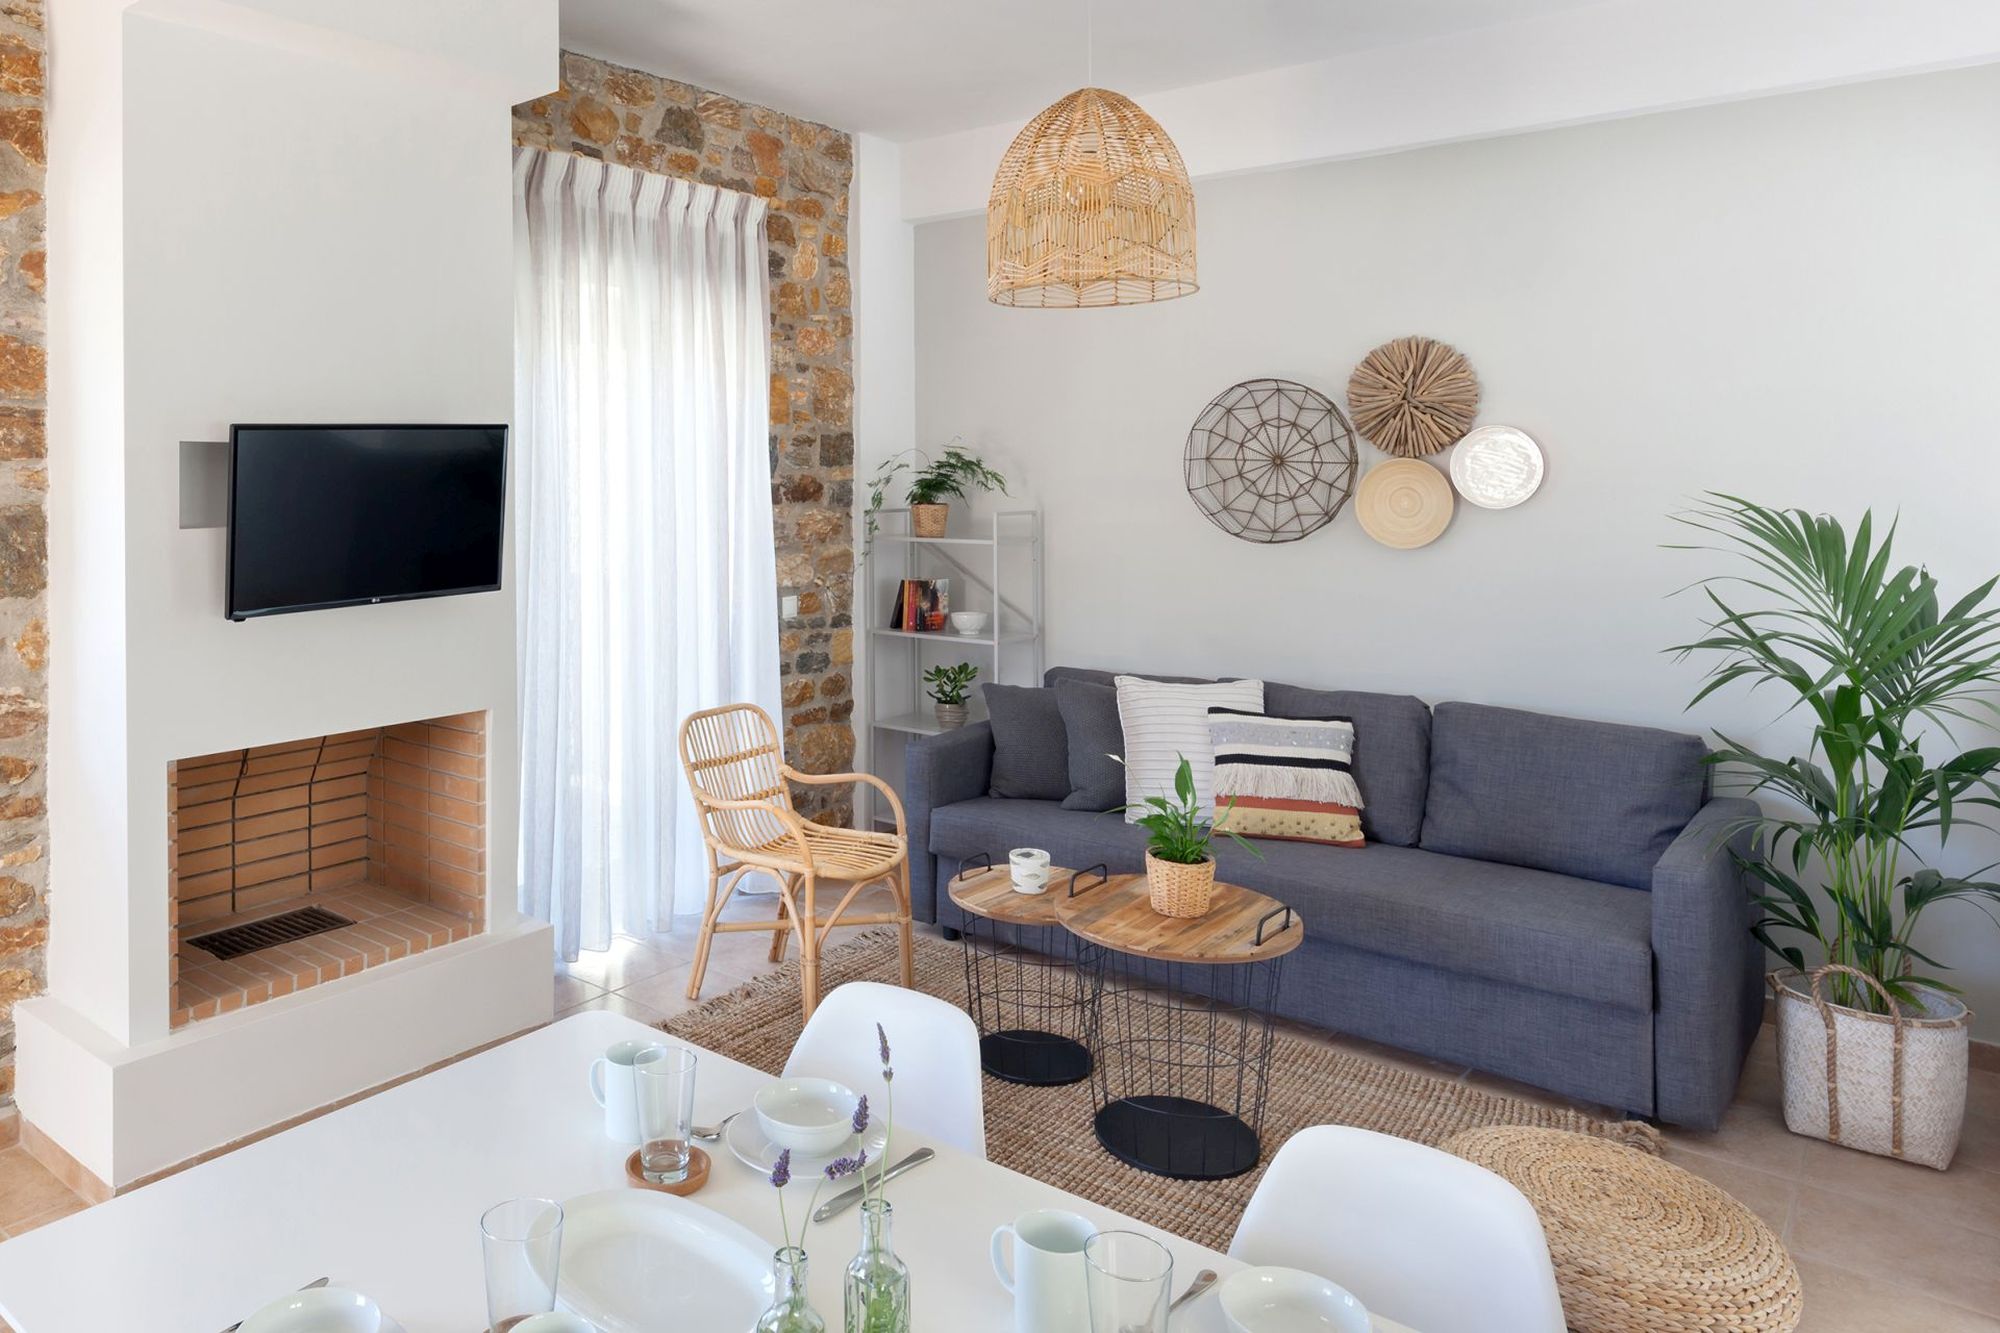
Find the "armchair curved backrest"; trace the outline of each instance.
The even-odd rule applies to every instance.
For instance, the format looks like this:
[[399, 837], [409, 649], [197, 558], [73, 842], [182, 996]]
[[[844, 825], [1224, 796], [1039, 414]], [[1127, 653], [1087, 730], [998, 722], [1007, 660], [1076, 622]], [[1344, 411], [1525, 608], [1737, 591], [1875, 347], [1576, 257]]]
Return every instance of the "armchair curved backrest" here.
[[792, 822], [778, 811], [792, 812], [790, 791], [782, 770], [782, 752], [776, 727], [768, 714], [753, 704], [738, 703], [693, 713], [682, 725], [679, 738], [680, 755], [709, 841], [728, 851], [762, 848], [789, 836]]

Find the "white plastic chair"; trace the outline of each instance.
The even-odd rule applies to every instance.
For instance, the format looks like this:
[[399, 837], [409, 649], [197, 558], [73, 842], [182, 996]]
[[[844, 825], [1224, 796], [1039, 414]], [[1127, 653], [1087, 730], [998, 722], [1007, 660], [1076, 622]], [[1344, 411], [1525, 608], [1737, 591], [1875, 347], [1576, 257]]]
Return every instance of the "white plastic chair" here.
[[892, 1047], [895, 1123], [984, 1159], [986, 1151], [978, 1032], [970, 1018], [957, 1007], [921, 992], [872, 982], [850, 982], [827, 994], [808, 1020], [787, 1061], [785, 1076], [831, 1078], [867, 1095], [878, 1116], [885, 1104], [876, 1027], [880, 1023]]
[[1327, 1125], [1302, 1129], [1283, 1145], [1260, 1182], [1232, 1239], [1229, 1254], [1249, 1264], [1283, 1266], [1313, 1272], [1348, 1289], [1373, 1313], [1429, 1333], [1564, 1333], [1565, 1322], [1546, 1239], [1533, 1207], [1511, 1183], [1485, 1168], [1433, 1148], [1357, 1128]]

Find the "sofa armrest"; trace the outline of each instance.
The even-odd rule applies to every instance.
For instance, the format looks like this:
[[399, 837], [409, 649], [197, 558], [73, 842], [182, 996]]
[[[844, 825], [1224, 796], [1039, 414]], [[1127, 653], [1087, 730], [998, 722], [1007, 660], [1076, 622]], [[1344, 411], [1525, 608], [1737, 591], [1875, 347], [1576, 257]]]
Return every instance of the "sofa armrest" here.
[[1763, 1016], [1763, 950], [1750, 931], [1757, 915], [1738, 858], [1751, 856], [1757, 843], [1750, 821], [1760, 808], [1748, 799], [1726, 797], [1709, 799], [1657, 862], [1652, 875], [1652, 943], [1655, 962], [1655, 1116], [1672, 1123], [1712, 1130], [1732, 1099], [1743, 1062]]
[[906, 775], [908, 850], [913, 914], [925, 923], [938, 920], [934, 859], [929, 849], [932, 812], [941, 807], [988, 794], [994, 749], [991, 725], [984, 721], [912, 741], [907, 748]]

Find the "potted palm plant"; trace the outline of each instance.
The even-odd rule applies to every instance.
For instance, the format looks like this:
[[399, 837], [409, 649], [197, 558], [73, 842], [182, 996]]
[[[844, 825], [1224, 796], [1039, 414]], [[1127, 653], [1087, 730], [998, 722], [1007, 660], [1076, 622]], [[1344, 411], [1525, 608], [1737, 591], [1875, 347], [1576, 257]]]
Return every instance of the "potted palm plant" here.
[[1768, 808], [1752, 822], [1765, 842], [1764, 855], [1744, 860], [1760, 915], [1754, 933], [1788, 965], [1773, 973], [1786, 1122], [1796, 1132], [1944, 1169], [1954, 1153], [1964, 1112], [1970, 1014], [1938, 972], [1947, 968], [1912, 942], [1920, 915], [1941, 901], [1970, 901], [1992, 915], [2000, 884], [1947, 874], [1924, 863], [1911, 837], [1945, 840], [1980, 810], [2000, 807], [2000, 747], [1976, 747], [1934, 760], [1924, 747], [1953, 747], [1952, 723], [1995, 716], [2000, 649], [1991, 579], [1947, 607], [1927, 570], [1892, 564], [1894, 526], [1876, 543], [1872, 515], [1864, 514], [1851, 537], [1835, 519], [1714, 494], [1680, 521], [1708, 535], [1691, 549], [1728, 554], [1750, 569], [1700, 582], [1710, 613], [1705, 636], [1672, 651], [1714, 659], [1690, 707], [1731, 684], [1772, 687], [1812, 716], [1807, 753], [1777, 760], [1720, 734], [1712, 760]]
[[946, 532], [951, 497], [965, 498], [969, 488], [1007, 493], [1006, 479], [954, 439], [936, 459], [920, 450], [910, 450], [886, 460], [871, 479], [869, 503], [865, 512], [865, 555], [878, 529], [877, 518], [894, 479], [903, 472], [911, 472], [905, 499], [910, 508], [913, 536], [942, 538]]
[[924, 672], [923, 679], [928, 687], [927, 692], [934, 701], [936, 717], [940, 726], [946, 730], [964, 726], [969, 716], [966, 700], [972, 684], [978, 675], [978, 667], [962, 662], [952, 666], [933, 666]]
[[1262, 860], [1258, 849], [1224, 826], [1233, 805], [1218, 820], [1210, 821], [1200, 813], [1190, 761], [1183, 755], [1176, 770], [1173, 801], [1161, 796], [1147, 797], [1140, 806], [1148, 811], [1135, 820], [1149, 834], [1145, 862], [1150, 904], [1154, 911], [1169, 917], [1198, 918], [1210, 910], [1215, 876], [1215, 863], [1209, 847], [1215, 834], [1222, 833]]

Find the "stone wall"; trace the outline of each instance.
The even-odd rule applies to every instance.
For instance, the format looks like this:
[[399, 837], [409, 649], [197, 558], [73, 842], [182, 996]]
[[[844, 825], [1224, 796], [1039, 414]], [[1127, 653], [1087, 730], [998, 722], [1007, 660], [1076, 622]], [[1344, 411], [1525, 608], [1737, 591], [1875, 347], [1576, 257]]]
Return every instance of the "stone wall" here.
[[[773, 495], [780, 594], [799, 597], [798, 614], [781, 623], [784, 729], [788, 758], [806, 772], [840, 771], [853, 766], [853, 403], [852, 294], [848, 263], [848, 188], [852, 173], [852, 139], [843, 132], [648, 73], [565, 52], [560, 90], [514, 109], [515, 140], [766, 197], [772, 313], [770, 358]], [[847, 789], [798, 788], [799, 808], [821, 822], [850, 823], [853, 803]]]
[[45, 287], [44, 0], [0, 0], [0, 1110], [12, 1106], [14, 1087], [14, 1002], [42, 990], [48, 921], [46, 858], [46, 608]]

